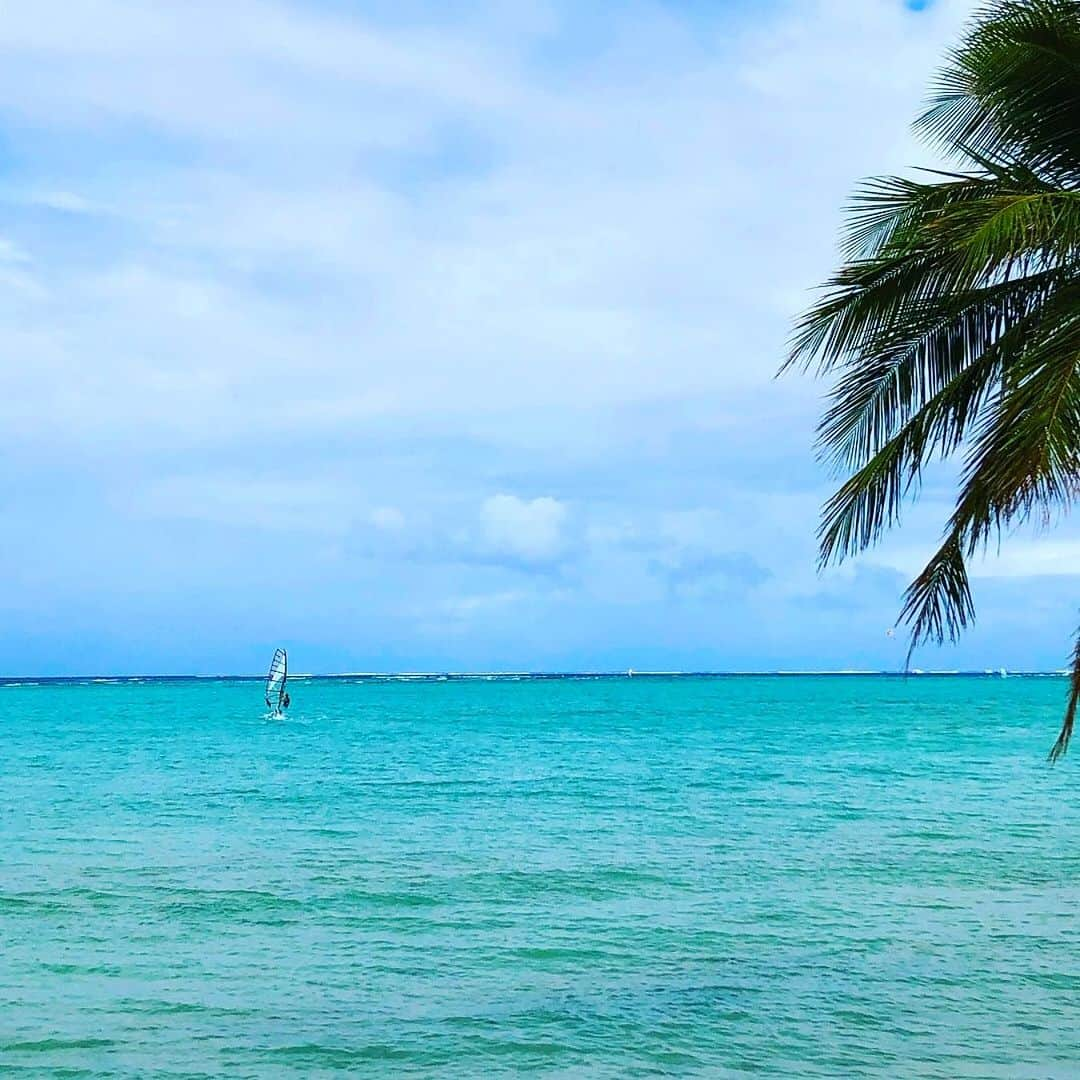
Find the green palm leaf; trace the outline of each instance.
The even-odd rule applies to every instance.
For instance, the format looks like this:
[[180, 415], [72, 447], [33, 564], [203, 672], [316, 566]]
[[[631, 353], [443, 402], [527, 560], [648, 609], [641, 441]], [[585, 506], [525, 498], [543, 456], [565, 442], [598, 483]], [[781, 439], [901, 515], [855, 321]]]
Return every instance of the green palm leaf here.
[[[1076, 0], [999, 0], [981, 10], [941, 75], [930, 107], [916, 128], [963, 164], [959, 171], [935, 174], [930, 182], [890, 176], [869, 181], [854, 197], [842, 246], [845, 262], [825, 286], [822, 297], [796, 324], [788, 361], [835, 380], [818, 432], [818, 454], [846, 478], [825, 508], [819, 536], [822, 564], [863, 551], [896, 523], [929, 462], [962, 453], [965, 461], [957, 501], [939, 549], [906, 592], [901, 617], [911, 627], [911, 645], [957, 638], [975, 617], [967, 563], [980, 549], [1019, 522], [1065, 510], [1080, 496], [1080, 2]], [[1080, 646], [1078, 640], [1065, 723], [1050, 758], [1059, 758], [1069, 743], [1080, 695]]]

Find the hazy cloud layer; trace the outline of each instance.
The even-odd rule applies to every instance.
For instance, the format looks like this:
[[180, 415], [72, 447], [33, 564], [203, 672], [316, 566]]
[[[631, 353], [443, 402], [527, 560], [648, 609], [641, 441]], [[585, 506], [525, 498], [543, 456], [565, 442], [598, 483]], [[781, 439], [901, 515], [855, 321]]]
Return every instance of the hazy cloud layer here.
[[[908, 532], [862, 567], [816, 576], [812, 530], [827, 483], [809, 454], [820, 388], [798, 379], [774, 382], [791, 319], [832, 264], [839, 212], [857, 177], [928, 160], [907, 134], [931, 73], [972, 4], [942, 0], [919, 11], [901, 0], [775, 0], [760, 4], [366, 4], [365, 15], [333, 3], [43, 3], [16, 7], [0, 23], [4, 225], [0, 246], [0, 447], [6, 498], [3, 670], [231, 669], [257, 665], [268, 644], [287, 639], [308, 668], [888, 666], [896, 651], [885, 638], [904, 581], [947, 513], [947, 489], [930, 489]], [[1058, 664], [1072, 612], [1041, 575], [1070, 575], [1075, 540], [1030, 540], [983, 570], [984, 627], [945, 664]], [[1018, 648], [1012, 588], [1022, 580], [1042, 623]]]

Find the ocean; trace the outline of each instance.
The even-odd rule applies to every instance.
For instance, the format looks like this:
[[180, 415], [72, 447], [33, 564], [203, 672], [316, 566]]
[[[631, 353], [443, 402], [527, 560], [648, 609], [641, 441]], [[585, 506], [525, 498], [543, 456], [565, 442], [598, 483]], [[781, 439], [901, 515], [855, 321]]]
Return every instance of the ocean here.
[[0, 1075], [43, 1077], [654, 1077], [1080, 1077], [1080, 747], [1059, 767], [1045, 765], [1067, 691], [1063, 679], [847, 676], [414, 681], [296, 680], [288, 719], [267, 721], [258, 682], [214, 680], [17, 684], [0, 687]]

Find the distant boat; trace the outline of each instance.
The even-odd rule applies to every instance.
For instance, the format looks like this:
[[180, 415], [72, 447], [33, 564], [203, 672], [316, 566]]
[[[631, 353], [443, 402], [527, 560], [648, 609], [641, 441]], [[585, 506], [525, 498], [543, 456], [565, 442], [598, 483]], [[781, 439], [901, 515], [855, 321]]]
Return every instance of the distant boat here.
[[1002, 679], [1007, 678], [1008, 676], [1007, 670], [1003, 667], [999, 669], [999, 674]]

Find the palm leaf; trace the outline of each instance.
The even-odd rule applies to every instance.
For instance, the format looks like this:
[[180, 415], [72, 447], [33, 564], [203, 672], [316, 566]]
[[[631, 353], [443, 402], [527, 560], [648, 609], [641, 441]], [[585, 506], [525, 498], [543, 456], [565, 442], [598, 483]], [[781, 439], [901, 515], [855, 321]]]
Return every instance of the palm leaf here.
[[1044, 175], [1074, 174], [1080, 163], [1080, 120], [1073, 106], [1080, 94], [1080, 9], [1074, 0], [1000, 0], [983, 8], [961, 45], [953, 51], [939, 79], [931, 106], [917, 124], [919, 130], [949, 150], [971, 149], [993, 155], [1005, 150]]
[[[845, 261], [795, 328], [787, 362], [835, 379], [818, 432], [818, 455], [846, 478], [824, 509], [819, 538], [822, 564], [863, 551], [899, 522], [903, 502], [916, 493], [927, 463], [963, 453], [960, 490], [940, 547], [906, 591], [901, 616], [911, 627], [911, 645], [957, 638], [975, 617], [967, 561], [997, 536], [1035, 515], [1067, 510], [1080, 495], [1080, 0], [998, 0], [983, 7], [944, 68], [929, 108], [916, 128], [963, 163], [956, 171], [932, 173], [932, 181], [885, 176], [866, 182], [852, 201], [841, 249]], [[1080, 646], [1078, 640], [1064, 727], [1050, 758], [1059, 758], [1068, 744], [1080, 698]]]
[[1049, 761], [1054, 764], [1064, 755], [1067, 750], [1073, 734], [1078, 704], [1080, 704], [1080, 633], [1079, 631], [1072, 655], [1070, 669], [1070, 691], [1062, 728], [1056, 741], [1049, 754]]

